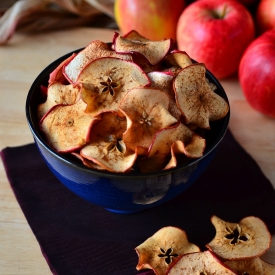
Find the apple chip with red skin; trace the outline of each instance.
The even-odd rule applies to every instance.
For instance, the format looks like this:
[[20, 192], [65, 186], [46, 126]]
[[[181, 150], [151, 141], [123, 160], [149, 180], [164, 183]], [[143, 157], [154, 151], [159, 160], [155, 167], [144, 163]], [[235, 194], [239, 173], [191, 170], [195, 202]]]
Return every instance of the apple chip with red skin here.
[[77, 102], [80, 98], [80, 86], [64, 85], [58, 82], [56, 82], [51, 84], [48, 88], [47, 93], [47, 98], [45, 102], [41, 104], [39, 104], [37, 111], [39, 121], [52, 107], [53, 107], [57, 105], [71, 105]]
[[145, 173], [148, 172], [152, 172], [164, 169], [174, 168], [177, 164], [177, 155], [181, 154], [187, 157], [192, 158], [198, 158], [203, 155], [204, 150], [206, 145], [206, 140], [196, 134], [185, 125], [179, 122], [177, 125], [167, 128], [161, 130], [156, 134], [150, 147], [149, 152], [147, 158], [141, 159], [138, 162], [138, 166], [141, 172]]
[[83, 69], [78, 78], [77, 83], [82, 83], [83, 88], [82, 95], [83, 100], [87, 103], [87, 108], [85, 112], [95, 115], [105, 111], [118, 111], [120, 102], [127, 92], [131, 89], [137, 87], [149, 85], [150, 81], [144, 71], [138, 66], [135, 63], [112, 57], [104, 57], [95, 60], [90, 63]]
[[132, 53], [136, 52], [142, 54], [148, 60], [151, 65], [155, 65], [162, 61], [170, 50], [173, 44], [173, 39], [167, 39], [159, 41], [155, 41], [149, 40], [142, 36], [136, 31], [132, 31], [122, 37], [119, 33], [115, 33], [113, 40], [114, 50], [119, 53]]
[[99, 118], [96, 118], [88, 114], [84, 113], [84, 111], [86, 108], [86, 104], [80, 99], [78, 102], [72, 105], [58, 105], [51, 109], [43, 118], [40, 123], [40, 128], [45, 135], [50, 146], [52, 146], [56, 151], [61, 152], [71, 152], [75, 150], [80, 148], [86, 144], [89, 138], [90, 130], [92, 123]]
[[179, 108], [184, 118], [186, 123], [192, 123], [202, 128], [209, 129], [210, 127], [209, 122], [221, 119], [228, 113], [229, 109], [229, 105], [224, 99], [214, 92], [212, 90], [207, 81], [205, 76], [206, 70], [205, 66], [202, 64], [193, 64], [182, 69], [174, 79], [174, 88], [176, 96], [176, 101]]
[[127, 147], [134, 150], [138, 147], [149, 148], [152, 142], [153, 137], [159, 130], [167, 127], [177, 122], [177, 119], [172, 116], [168, 111], [169, 103], [169, 96], [163, 91], [158, 89], [141, 87], [130, 90], [124, 98], [120, 105], [120, 109], [127, 119], [127, 130], [123, 135], [123, 139]]
[[214, 254], [209, 251], [205, 251], [203, 252], [199, 252], [186, 254], [182, 256], [174, 262], [168, 270], [167, 275], [177, 275], [181, 274], [182, 275], [238, 275], [228, 267], [221, 262]]
[[258, 257], [265, 253], [269, 248], [271, 244], [271, 235], [263, 221], [257, 217], [251, 216], [243, 218], [239, 223], [234, 223], [226, 222], [214, 215], [211, 217], [211, 221], [214, 226], [216, 230], [216, 234], [214, 238], [211, 242], [205, 246], [212, 251], [217, 255], [223, 259], [230, 260], [237, 260], [253, 258]]
[[98, 40], [94, 40], [73, 58], [68, 62], [64, 65], [63, 72], [65, 76], [68, 80], [71, 83], [75, 83], [77, 80], [80, 73], [85, 66], [93, 60], [97, 59], [101, 57], [114, 57], [130, 61], [132, 61], [132, 56], [129, 54], [119, 54], [112, 50], [108, 44]]
[[164, 275], [168, 269], [171, 264], [179, 257], [187, 253], [197, 252], [200, 251], [199, 247], [194, 244], [190, 243], [187, 238], [186, 232], [176, 227], [171, 226], [167, 226], [162, 228], [153, 235], [146, 240], [141, 244], [135, 248], [139, 258], [138, 264], [136, 267], [137, 270], [140, 270], [148, 268], [153, 270], [157, 275]]
[[73, 54], [58, 65], [54, 71], [50, 74], [48, 83], [51, 84], [55, 82], [59, 82], [63, 84], [69, 83], [68, 82], [66, 78], [63, 73], [63, 67], [73, 59], [76, 55], [74, 52]]
[[236, 260], [226, 261], [223, 263], [233, 270], [239, 275], [245, 275], [243, 274], [252, 275], [257, 275], [261, 274], [268, 275], [275, 275], [275, 266], [265, 262], [259, 258], [255, 258], [243, 260]]
[[81, 149], [80, 154], [85, 158], [94, 162], [110, 172], [122, 173], [126, 173], [131, 169], [134, 164], [137, 157], [137, 151], [132, 151], [127, 148], [126, 147], [122, 139], [116, 138], [113, 134], [105, 140], [100, 141], [92, 143], [90, 143]]
[[171, 66], [175, 67], [184, 68], [192, 64], [193, 63], [191, 59], [187, 53], [183, 51], [177, 50], [173, 50], [165, 57], [164, 61], [168, 63]]
[[184, 154], [186, 156], [190, 158], [198, 158], [202, 156], [206, 145], [206, 141], [200, 136], [196, 134], [193, 134], [187, 145], [182, 141], [181, 140], [177, 140], [172, 143], [171, 150], [171, 158], [169, 162], [165, 167], [164, 170], [170, 169], [176, 167], [178, 164], [178, 158], [179, 156]]
[[90, 137], [90, 142], [86, 146], [81, 149], [80, 153], [82, 157], [91, 161], [92, 161], [103, 168], [111, 172], [116, 172], [123, 173], [129, 171], [132, 167], [136, 159], [137, 155], [137, 150], [135, 151], [129, 150], [125, 145], [122, 136], [126, 129], [126, 118], [118, 116], [117, 112], [107, 112], [105, 113], [101, 113], [101, 120], [93, 124]]
[[86, 166], [93, 169], [100, 170], [106, 170], [103, 167], [97, 164], [92, 161], [89, 160], [80, 155], [80, 153], [74, 152], [71, 153], [71, 154], [78, 159]]
[[116, 112], [111, 111], [107, 111], [100, 114], [101, 119], [94, 123], [93, 127], [91, 132], [89, 141], [92, 142], [96, 141], [103, 140], [112, 135], [114, 135], [116, 138], [121, 139], [123, 134], [126, 130], [127, 128], [127, 124], [126, 117], [120, 115]]
[[151, 83], [150, 87], [159, 89], [163, 90], [168, 94], [170, 99], [169, 103], [169, 107], [168, 109], [171, 114], [178, 120], [179, 120], [181, 116], [181, 112], [177, 106], [175, 99], [175, 94], [173, 88], [173, 82], [174, 76], [166, 72], [165, 72], [154, 71], [147, 74], [149, 78]]

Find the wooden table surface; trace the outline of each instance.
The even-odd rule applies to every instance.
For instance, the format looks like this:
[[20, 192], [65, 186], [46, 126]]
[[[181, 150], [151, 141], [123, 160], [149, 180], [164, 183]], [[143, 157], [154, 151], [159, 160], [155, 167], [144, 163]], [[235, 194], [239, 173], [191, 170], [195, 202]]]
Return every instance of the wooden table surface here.
[[[7, 45], [0, 47], [0, 150], [8, 146], [18, 146], [33, 142], [32, 137], [25, 118], [25, 102], [28, 91], [34, 79], [48, 64], [64, 54], [87, 45], [90, 41], [97, 39], [107, 42], [112, 40], [113, 30], [84, 28], [76, 28], [76, 29], [54, 32], [36, 35], [16, 34]], [[7, 275], [36, 274], [43, 275], [52, 274], [41, 252], [38, 244], [16, 200], [8, 182], [2, 162], [0, 162], [0, 274]], [[229, 98], [231, 109], [230, 129], [237, 140], [256, 161], [275, 188], [275, 120], [264, 116], [252, 109], [245, 100], [236, 77], [221, 81]], [[271, 263], [275, 264], [275, 236], [273, 236], [272, 246], [262, 258]]]

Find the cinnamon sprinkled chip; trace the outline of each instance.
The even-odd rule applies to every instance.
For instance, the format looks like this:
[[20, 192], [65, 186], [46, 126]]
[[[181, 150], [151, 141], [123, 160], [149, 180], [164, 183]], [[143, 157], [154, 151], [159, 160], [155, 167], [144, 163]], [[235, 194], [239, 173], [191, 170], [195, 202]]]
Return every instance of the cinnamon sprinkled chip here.
[[46, 101], [38, 106], [37, 115], [38, 113], [38, 118], [39, 120], [53, 107], [57, 105], [68, 105], [75, 104], [80, 98], [80, 87], [78, 86], [73, 87], [72, 85], [64, 85], [58, 82], [53, 82], [48, 88], [47, 93], [47, 97]]
[[211, 220], [216, 230], [216, 234], [214, 238], [211, 242], [205, 246], [223, 259], [231, 260], [238, 259], [247, 259], [260, 256], [266, 252], [269, 248], [271, 244], [271, 235], [263, 221], [257, 217], [251, 216], [247, 217], [243, 219], [238, 223], [232, 223], [224, 221], [216, 216], [212, 216]]
[[83, 88], [82, 95], [83, 100], [87, 103], [87, 107], [86, 112], [95, 115], [101, 112], [108, 111], [118, 111], [120, 102], [128, 91], [136, 87], [145, 86], [149, 85], [150, 81], [144, 71], [138, 66], [135, 63], [112, 57], [104, 57], [95, 60], [88, 64], [82, 71], [76, 83], [81, 83]]
[[76, 82], [78, 77], [82, 70], [87, 64], [96, 59], [103, 57], [114, 57], [130, 61], [132, 61], [132, 56], [128, 54], [119, 54], [112, 50], [108, 44], [98, 40], [94, 40], [75, 56], [65, 65], [63, 70], [64, 74], [69, 81], [69, 82], [74, 83]]
[[178, 123], [178, 124], [172, 127], [167, 128], [163, 129], [156, 133], [151, 146], [149, 149], [148, 157], [140, 160], [138, 163], [141, 172], [151, 172], [175, 167], [177, 164], [177, 156], [181, 154], [187, 157], [192, 158], [197, 158], [203, 155], [205, 147], [205, 140], [201, 137], [196, 134], [186, 126], [182, 123]]
[[142, 36], [136, 31], [132, 31], [127, 34], [123, 36], [117, 33], [115, 34], [114, 39], [114, 48], [116, 52], [121, 53], [128, 53], [137, 52], [141, 54], [147, 58], [151, 65], [155, 65], [165, 58], [165, 57], [171, 48], [172, 44], [172, 39], [168, 39], [160, 41], [153, 41], [149, 40]]
[[174, 88], [176, 95], [176, 101], [179, 108], [181, 112], [185, 119], [186, 123], [192, 123], [202, 128], [210, 129], [209, 122], [221, 119], [228, 113], [229, 109], [228, 103], [224, 99], [214, 92], [212, 90], [207, 81], [205, 76], [206, 70], [205, 66], [202, 64], [194, 64], [184, 68], [175, 78], [174, 83]]
[[153, 137], [159, 130], [167, 127], [177, 122], [177, 119], [172, 116], [168, 111], [169, 103], [169, 98], [167, 94], [163, 91], [158, 89], [148, 88], [135, 88], [128, 92], [124, 98], [120, 105], [120, 110], [124, 113], [127, 118], [127, 131], [123, 134], [123, 139], [126, 145], [133, 150], [139, 146], [148, 149], [152, 142]]
[[45, 134], [49, 144], [51, 146], [58, 152], [71, 152], [78, 149], [86, 144], [89, 138], [90, 129], [93, 122], [98, 119], [88, 114], [85, 114], [84, 111], [86, 107], [86, 103], [80, 100], [78, 102], [72, 105], [62, 106], [63, 105], [58, 105], [53, 108], [45, 115], [41, 121], [40, 126], [41, 131]]
[[200, 252], [187, 254], [184, 255], [176, 261], [174, 265], [168, 270], [167, 275], [177, 275], [181, 274], [196, 275], [236, 275], [238, 274], [231, 270], [220, 261], [214, 254], [209, 251]]
[[245, 275], [257, 275], [261, 274], [266, 275], [274, 275], [275, 273], [275, 266], [268, 263], [264, 261], [257, 257], [257, 258], [248, 259], [244, 260], [237, 260], [225, 261], [224, 264], [229, 267], [233, 270], [238, 274]]
[[200, 251], [199, 247], [194, 244], [190, 243], [187, 238], [186, 232], [176, 227], [168, 226], [162, 228], [153, 235], [138, 246], [135, 249], [139, 257], [139, 261], [137, 266], [137, 270], [149, 268], [154, 270], [155, 274], [160, 275], [164, 275], [170, 266], [177, 258], [186, 253], [196, 252]]

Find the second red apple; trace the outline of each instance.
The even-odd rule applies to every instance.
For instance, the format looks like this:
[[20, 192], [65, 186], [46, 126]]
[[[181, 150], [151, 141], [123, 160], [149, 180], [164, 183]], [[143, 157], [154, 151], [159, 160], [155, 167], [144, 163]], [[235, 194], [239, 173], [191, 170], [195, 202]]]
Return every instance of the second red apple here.
[[192, 3], [184, 10], [179, 19], [177, 27], [177, 41], [179, 49], [187, 52], [189, 56], [199, 62], [204, 63], [209, 70], [218, 78], [224, 78], [236, 72], [243, 53], [252, 40], [254, 39], [255, 33], [253, 20], [251, 15], [245, 7], [236, 1], [228, 0], [201, 0]]
[[159, 40], [171, 38], [176, 39], [176, 28], [178, 19], [181, 13], [185, 6], [185, 0], [175, 0], [171, 1], [165, 0], [116, 0], [114, 6], [114, 13], [117, 24], [122, 34], [126, 34], [130, 31], [135, 30], [145, 37], [151, 40]]
[[256, 17], [256, 21], [259, 34], [260, 33], [262, 33], [268, 30], [273, 29], [275, 28], [275, 0], [261, 0], [257, 8]]

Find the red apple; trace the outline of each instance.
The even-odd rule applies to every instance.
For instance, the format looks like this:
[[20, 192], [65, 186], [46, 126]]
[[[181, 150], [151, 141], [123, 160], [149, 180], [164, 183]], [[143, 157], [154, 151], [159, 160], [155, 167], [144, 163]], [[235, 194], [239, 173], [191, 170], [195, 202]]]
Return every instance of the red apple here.
[[178, 48], [183, 51], [186, 51], [189, 56], [199, 62], [204, 63], [209, 70], [218, 78], [224, 78], [236, 72], [238, 68], [241, 57], [246, 48], [254, 38], [254, 23], [251, 15], [245, 7], [236, 1], [230, 0], [201, 0], [192, 3], [184, 10], [179, 19], [177, 27], [177, 38]]
[[257, 8], [256, 17], [256, 25], [258, 30], [260, 34], [267, 30], [275, 28], [275, 0], [261, 0]]
[[171, 1], [163, 0], [116, 0], [114, 5], [114, 9], [115, 19], [120, 30], [122, 34], [125, 34], [132, 30], [136, 30], [140, 34], [145, 37], [151, 40], [159, 40], [171, 38], [176, 39], [176, 28], [178, 19], [185, 6], [184, 0], [175, 0]]
[[275, 29], [266, 32], [253, 41], [246, 50], [241, 60], [239, 70], [239, 79], [244, 95], [253, 108], [266, 115], [275, 118], [275, 83], [274, 79], [275, 63]]

